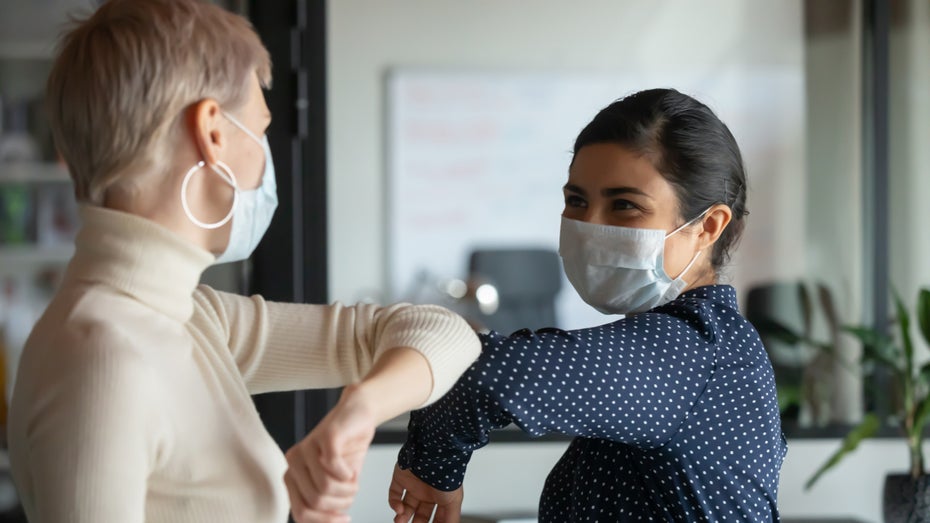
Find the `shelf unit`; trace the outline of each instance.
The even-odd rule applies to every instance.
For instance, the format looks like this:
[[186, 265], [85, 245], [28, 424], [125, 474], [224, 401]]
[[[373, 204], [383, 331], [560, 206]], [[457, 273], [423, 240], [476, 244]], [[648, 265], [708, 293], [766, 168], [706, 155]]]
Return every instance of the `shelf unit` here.
[[74, 254], [74, 245], [64, 245], [49, 247], [39, 245], [27, 244], [25, 245], [0, 245], [0, 272], [5, 268], [25, 268], [56, 264], [66, 264]]
[[[27, 272], [51, 266], [64, 266], [74, 254], [74, 244], [44, 245], [37, 243], [0, 244], [0, 276]], [[14, 163], [0, 163], [0, 191], [4, 185], [17, 184], [26, 184], [32, 186], [55, 184], [70, 184], [71, 180], [65, 167], [55, 162], [18, 162]]]
[[51, 162], [15, 162], [13, 163], [0, 163], [0, 184], [19, 183], [71, 183], [67, 170], [64, 166]]
[[51, 43], [35, 41], [27, 42], [7, 42], [0, 42], [0, 60], [51, 60], [53, 56], [53, 48]]
[[[0, 356], [10, 366], [3, 377], [4, 384], [12, 382], [18, 352], [22, 349], [20, 336], [10, 336], [14, 325], [18, 333], [27, 332], [33, 327], [24, 323], [32, 321], [23, 309], [37, 309], [74, 254], [74, 245], [62, 234], [60, 243], [50, 245], [57, 234], [39, 235], [39, 223], [58, 223], [58, 212], [65, 209], [56, 195], [73, 192], [67, 169], [56, 162], [47, 122], [43, 122], [42, 99], [48, 72], [52, 65], [58, 33], [67, 25], [69, 15], [87, 13], [100, 0], [28, 0], [1, 2], [0, 10], [0, 105], [6, 113], [0, 132], [29, 132], [39, 149], [39, 160], [26, 162], [0, 162], [0, 192], [11, 190], [17, 205], [22, 201], [19, 192], [27, 192], [31, 200], [30, 227], [36, 231], [24, 236], [28, 239], [41, 238], [47, 242], [20, 243], [20, 235], [3, 237], [11, 243], [0, 242], [0, 308], [0, 329], [7, 328], [3, 341], [6, 348]], [[9, 465], [5, 438], [0, 438], [0, 472], [8, 475]], [[0, 500], [7, 502], [16, 495], [11, 482], [0, 481]], [[25, 522], [25, 516], [3, 512], [0, 521]], [[14, 302], [20, 306], [20, 315], [8, 314]], [[17, 216], [18, 208], [7, 207], [3, 212]], [[39, 213], [40, 208], [56, 212]], [[24, 130], [20, 119], [27, 120]]]
[[[74, 253], [74, 245], [63, 245], [47, 246], [32, 243], [26, 244], [0, 244], [0, 275], [7, 272], [27, 270], [31, 268], [53, 265], [65, 265]], [[6, 184], [27, 184], [32, 185], [55, 184], [69, 184], [71, 180], [65, 167], [59, 164], [51, 162], [19, 162], [0, 164], [0, 189]]]

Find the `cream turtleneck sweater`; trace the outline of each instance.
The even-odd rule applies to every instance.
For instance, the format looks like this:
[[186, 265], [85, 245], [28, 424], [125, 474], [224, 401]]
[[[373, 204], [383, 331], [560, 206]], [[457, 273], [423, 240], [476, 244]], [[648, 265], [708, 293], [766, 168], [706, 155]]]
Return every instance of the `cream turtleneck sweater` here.
[[288, 514], [284, 457], [262, 424], [249, 395], [261, 392], [338, 386], [359, 380], [386, 349], [412, 346], [429, 361], [434, 385], [428, 403], [440, 397], [476, 357], [480, 349], [477, 338], [462, 319], [439, 307], [399, 305], [393, 307], [285, 304], [227, 294], [197, 284], [202, 272], [215, 258], [151, 221], [114, 211], [88, 207], [82, 209], [83, 227], [62, 286], [33, 331], [21, 359], [10, 414], [9, 437], [13, 474], [31, 523], [240, 522], [246, 523], [285, 522]]

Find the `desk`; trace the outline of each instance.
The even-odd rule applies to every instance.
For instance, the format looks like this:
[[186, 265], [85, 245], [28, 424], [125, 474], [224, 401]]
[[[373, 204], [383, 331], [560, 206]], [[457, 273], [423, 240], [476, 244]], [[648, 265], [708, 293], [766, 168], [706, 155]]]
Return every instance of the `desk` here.
[[472, 515], [462, 514], [461, 523], [538, 523], [537, 517], [535, 513], [525, 512], [514, 512], [512, 513], [495, 513], [492, 515]]

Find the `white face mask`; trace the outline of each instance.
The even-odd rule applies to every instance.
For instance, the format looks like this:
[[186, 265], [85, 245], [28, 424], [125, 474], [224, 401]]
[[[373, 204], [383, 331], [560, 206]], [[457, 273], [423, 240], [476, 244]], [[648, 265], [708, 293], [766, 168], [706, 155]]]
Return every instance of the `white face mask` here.
[[211, 166], [212, 170], [227, 182], [235, 191], [232, 207], [226, 217], [215, 223], [205, 223], [198, 220], [190, 210], [186, 195], [188, 183], [193, 174], [205, 166], [205, 162], [201, 161], [189, 170], [182, 184], [181, 195], [182, 206], [188, 218], [197, 226], [207, 229], [217, 229], [232, 219], [229, 243], [224, 251], [216, 260], [216, 264], [245, 260], [250, 256], [261, 240], [268, 228], [278, 204], [275, 173], [271, 152], [266, 135], [261, 140], [237, 120], [224, 112], [224, 116], [256, 142], [264, 151], [265, 163], [261, 184], [257, 189], [241, 191], [230, 168], [222, 162], [217, 162], [217, 166]]
[[665, 240], [703, 216], [706, 212], [668, 234], [663, 230], [645, 229], [593, 224], [562, 217], [559, 250], [567, 277], [584, 301], [604, 314], [628, 314], [646, 311], [675, 299], [689, 284], [682, 278], [700, 256], [700, 250], [676, 279], [669, 278], [664, 269], [664, 252]]

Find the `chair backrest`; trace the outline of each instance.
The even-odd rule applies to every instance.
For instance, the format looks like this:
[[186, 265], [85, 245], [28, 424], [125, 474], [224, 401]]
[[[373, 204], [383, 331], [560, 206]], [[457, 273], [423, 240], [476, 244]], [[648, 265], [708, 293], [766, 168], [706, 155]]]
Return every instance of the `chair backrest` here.
[[[820, 337], [831, 343], [836, 343], [840, 328], [838, 314], [832, 293], [826, 285], [818, 282], [809, 284], [799, 281], [794, 282], [776, 282], [758, 285], [750, 289], [747, 296], [745, 310], [747, 320], [754, 324], [765, 342], [770, 333], [768, 328], [773, 320], [791, 329], [802, 336], [810, 339]], [[821, 328], [824, 332], [817, 332], [817, 327]]]
[[792, 281], [788, 282], [774, 282], [757, 285], [751, 288], [748, 293], [745, 306], [746, 319], [755, 325], [759, 331], [764, 341], [768, 334], [766, 326], [769, 321], [773, 320], [803, 335], [809, 335], [811, 328], [812, 304], [806, 288], [801, 282]]
[[[835, 374], [839, 367], [834, 359], [838, 349], [841, 325], [832, 292], [824, 283], [816, 282], [789, 281], [761, 284], [750, 289], [745, 302], [746, 317], [757, 329], [773, 366], [783, 423], [820, 426], [843, 420], [841, 412], [834, 410], [838, 392]], [[848, 369], [838, 371], [845, 374]]]
[[561, 259], [556, 251], [548, 249], [476, 249], [471, 253], [469, 261], [469, 278], [493, 284], [498, 293], [499, 305], [497, 311], [481, 319], [489, 329], [504, 333], [508, 333], [524, 328], [536, 329], [557, 326], [555, 299], [562, 286]]

